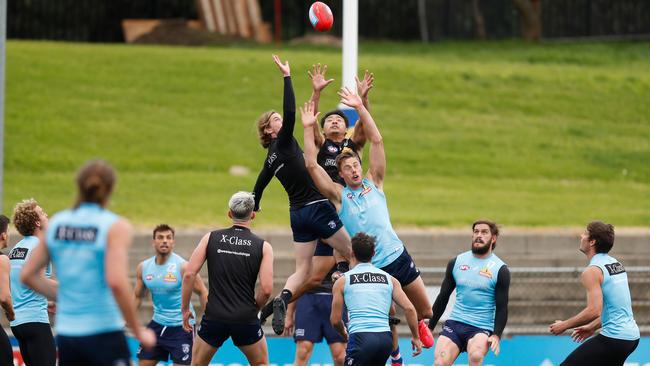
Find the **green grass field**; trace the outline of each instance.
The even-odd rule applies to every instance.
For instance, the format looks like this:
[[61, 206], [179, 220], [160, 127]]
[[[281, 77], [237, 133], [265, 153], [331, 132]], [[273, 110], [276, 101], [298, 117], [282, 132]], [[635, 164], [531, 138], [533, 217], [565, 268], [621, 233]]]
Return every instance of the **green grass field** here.
[[[447, 43], [430, 45], [387, 43], [361, 44], [359, 64], [375, 73], [376, 85], [371, 94], [372, 111], [384, 137], [388, 160], [386, 190], [395, 226], [462, 226], [479, 217], [490, 217], [507, 226], [579, 226], [596, 217], [621, 226], [647, 226], [650, 222], [650, 43], [596, 44], [530, 44], [506, 43]], [[274, 48], [248, 46], [197, 48], [78, 44], [11, 41], [7, 43], [4, 213], [9, 212], [17, 200], [34, 196], [50, 214], [71, 204], [74, 198], [73, 174], [82, 161], [95, 157], [107, 158], [119, 171], [119, 182], [111, 208], [142, 226], [165, 221], [177, 226], [202, 227], [225, 223], [226, 200], [235, 190], [251, 190], [266, 152], [258, 144], [254, 124], [260, 112], [281, 108], [282, 78], [270, 59], [273, 51], [290, 60], [298, 103], [306, 101], [311, 91], [306, 69], [316, 61], [330, 65], [330, 75], [337, 80], [322, 99], [321, 110], [327, 110], [338, 104], [334, 85], [341, 85], [340, 49], [305, 47]], [[265, 192], [257, 226], [288, 226], [288, 200], [276, 179]], [[233, 177], [227, 172], [232, 165], [244, 165], [252, 171], [247, 177]], [[302, 142], [302, 128], [296, 127], [296, 137]]]

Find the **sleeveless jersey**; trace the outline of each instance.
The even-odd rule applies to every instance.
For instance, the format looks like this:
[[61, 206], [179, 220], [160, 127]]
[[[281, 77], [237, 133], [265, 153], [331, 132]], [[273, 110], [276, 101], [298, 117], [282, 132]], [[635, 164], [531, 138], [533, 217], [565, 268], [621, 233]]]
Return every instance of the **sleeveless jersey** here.
[[46, 236], [48, 249], [59, 281], [56, 320], [56, 333], [65, 336], [88, 336], [106, 332], [121, 331], [124, 326], [124, 321], [112, 293], [105, 280], [105, 254], [109, 228], [118, 220], [118, 216], [97, 204], [83, 203], [77, 208], [63, 211], [55, 215], [50, 221]]
[[404, 245], [395, 232], [391, 223], [385, 196], [370, 180], [364, 177], [361, 187], [355, 190], [345, 186], [342, 191], [341, 204], [339, 216], [351, 238], [361, 231], [376, 238], [375, 254], [371, 262], [376, 268], [383, 268], [395, 261], [404, 251]]
[[209, 294], [206, 309], [206, 319], [211, 320], [216, 320], [229, 323], [248, 324], [256, 324], [258, 320], [258, 310], [255, 300], [255, 287], [263, 255], [263, 246], [264, 240], [256, 236], [247, 228], [239, 226], [234, 226], [228, 229], [213, 231], [210, 235], [206, 251], [209, 283]]
[[640, 338], [640, 334], [639, 329], [634, 319], [631, 304], [631, 298], [626, 270], [616, 259], [604, 253], [597, 253], [590, 261], [589, 266], [595, 266], [601, 269], [603, 276], [603, 281], [601, 285], [603, 297], [603, 305], [601, 317], [602, 328], [601, 333], [604, 336], [616, 339], [627, 340], [636, 340]]
[[390, 332], [389, 321], [389, 313], [392, 300], [393, 285], [390, 275], [368, 263], [359, 263], [352, 269], [345, 273], [344, 298], [349, 317], [348, 328], [348, 333], [369, 332]]
[[[169, 327], [181, 326], [183, 322], [181, 307], [182, 266], [186, 261], [177, 254], [172, 252], [168, 257], [165, 263], [161, 265], [156, 264], [156, 255], [144, 261], [142, 265], [142, 281], [151, 293], [154, 308], [153, 319], [158, 324]], [[194, 314], [193, 305], [190, 302], [190, 308]]]
[[329, 139], [325, 139], [317, 155], [317, 163], [324, 169], [334, 182], [337, 182], [345, 186], [345, 182], [339, 175], [336, 163], [336, 158], [343, 150], [347, 148], [357, 152], [358, 147], [351, 139], [346, 138], [340, 142], [335, 142]]
[[[27, 323], [49, 323], [47, 308], [48, 303], [46, 297], [36, 292], [23, 284], [20, 280], [20, 273], [25, 263], [31, 255], [32, 251], [39, 244], [39, 239], [34, 236], [27, 236], [18, 242], [9, 253], [9, 257], [11, 265], [10, 277], [11, 289], [11, 293], [15, 315], [15, 320], [9, 323], [12, 327]], [[51, 278], [51, 269], [49, 264], [46, 269], [46, 276]]]
[[470, 250], [457, 256], [453, 272], [453, 276], [456, 283], [456, 301], [449, 319], [457, 321], [483, 329], [494, 331], [494, 323], [496, 306], [495, 299], [495, 291], [499, 270], [506, 264], [494, 254], [486, 258], [476, 258]]

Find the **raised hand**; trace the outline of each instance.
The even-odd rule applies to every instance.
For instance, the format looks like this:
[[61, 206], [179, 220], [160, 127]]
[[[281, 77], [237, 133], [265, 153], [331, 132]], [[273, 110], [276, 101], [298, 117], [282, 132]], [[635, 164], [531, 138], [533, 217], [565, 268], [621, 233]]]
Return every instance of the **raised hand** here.
[[274, 61], [277, 66], [284, 76], [290, 76], [290, 69], [288, 61], [287, 61], [283, 64], [280, 59], [277, 55], [272, 55]]
[[320, 112], [315, 114], [314, 115], [315, 110], [314, 101], [307, 101], [303, 106], [299, 108], [301, 115], [301, 120], [304, 128], [310, 127], [316, 124]]
[[355, 77], [357, 89], [358, 94], [363, 98], [367, 98], [370, 90], [374, 85], [374, 75], [367, 70], [365, 70], [364, 78], [361, 81], [356, 75]]
[[342, 103], [350, 107], [357, 109], [361, 107], [363, 105], [362, 100], [359, 96], [350, 91], [347, 87], [344, 87], [339, 90], [338, 94], [341, 98], [341, 103]]
[[312, 70], [307, 72], [312, 82], [312, 87], [315, 92], [320, 92], [331, 83], [335, 80], [333, 79], [325, 79], [325, 75], [327, 71], [327, 65], [324, 64], [322, 68], [320, 63], [312, 66]]

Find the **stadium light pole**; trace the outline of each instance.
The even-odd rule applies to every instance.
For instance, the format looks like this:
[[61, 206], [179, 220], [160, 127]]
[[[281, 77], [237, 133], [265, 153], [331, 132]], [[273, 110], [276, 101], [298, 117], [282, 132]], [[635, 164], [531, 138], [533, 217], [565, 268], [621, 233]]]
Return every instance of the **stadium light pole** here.
[[7, 0], [0, 0], [0, 210], [3, 210], [3, 198], [4, 192], [3, 188], [4, 172], [4, 111], [5, 89], [5, 54], [7, 19], [6, 13], [7, 13]]
[[[342, 59], [343, 81], [343, 86], [348, 88], [352, 91], [356, 93], [356, 85], [355, 76], [357, 75], [358, 61], [358, 0], [342, 0], [343, 6], [343, 55]], [[343, 110], [350, 122], [351, 128], [358, 119], [357, 111], [339, 103], [339, 109]]]

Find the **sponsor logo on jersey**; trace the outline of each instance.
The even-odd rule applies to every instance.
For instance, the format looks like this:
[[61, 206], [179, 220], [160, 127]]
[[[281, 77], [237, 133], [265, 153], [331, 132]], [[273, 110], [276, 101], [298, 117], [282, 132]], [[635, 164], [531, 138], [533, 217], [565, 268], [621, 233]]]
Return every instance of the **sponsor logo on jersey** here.
[[168, 272], [174, 272], [176, 269], [176, 263], [170, 263], [172, 264], [168, 264], [167, 269]]
[[367, 186], [366, 188], [365, 186], [360, 194], [360, 198], [361, 197], [371, 192], [372, 191], [372, 187], [371, 186]]
[[479, 272], [479, 274], [483, 276], [488, 278], [492, 278], [493, 276], [493, 275], [490, 269], [486, 267], [486, 268], [481, 269]]
[[177, 282], [177, 278], [173, 273], [169, 272], [164, 276], [164, 281], [167, 282]]
[[336, 222], [333, 220], [332, 220], [328, 222], [328, 226], [333, 229], [336, 228]]
[[190, 351], [190, 345], [186, 343], [182, 344], [182, 352], [186, 354], [188, 354]]
[[347, 193], [347, 198], [349, 199], [353, 199], [354, 196], [353, 193], [349, 193], [351, 192]]
[[365, 272], [367, 273], [362, 273], [352, 274], [350, 280], [350, 285], [357, 284], [377, 283], [380, 284], [388, 284], [388, 280], [386, 275], [375, 273], [369, 272]]
[[278, 154], [274, 153], [267, 158], [267, 163], [269, 166], [270, 167], [276, 159]]
[[331, 153], [337, 153], [339, 152], [339, 148], [335, 146], [331, 145], [327, 147], [328, 151]]
[[56, 229], [55, 240], [80, 242], [86, 244], [94, 242], [96, 238], [98, 230], [96, 227], [83, 227], [65, 226], [61, 226]]
[[605, 266], [610, 276], [621, 274], [626, 272], [625, 267], [624, 269], [623, 265], [618, 262], [610, 264], [605, 264]]
[[465, 264], [459, 266], [459, 270], [464, 271], [469, 270], [470, 268], [470, 266]]
[[242, 239], [236, 236], [230, 236], [225, 234], [221, 234], [221, 237], [220, 242], [229, 244], [233, 245], [244, 246], [251, 246], [252, 244], [252, 240], [248, 239]]
[[15, 248], [10, 252], [9, 257], [10, 260], [24, 260], [26, 257], [28, 253], [28, 248], [22, 248], [18, 247], [20, 248]]

